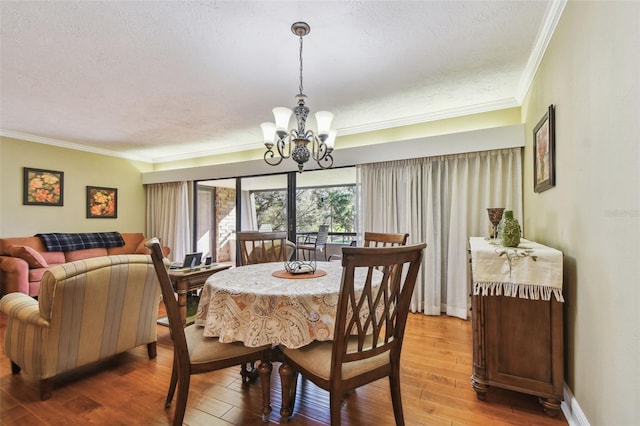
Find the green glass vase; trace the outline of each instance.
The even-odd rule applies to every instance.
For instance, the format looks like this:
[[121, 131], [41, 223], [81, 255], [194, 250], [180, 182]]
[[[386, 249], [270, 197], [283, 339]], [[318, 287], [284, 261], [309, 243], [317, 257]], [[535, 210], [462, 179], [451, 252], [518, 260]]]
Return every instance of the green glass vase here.
[[521, 228], [517, 220], [513, 216], [513, 211], [505, 211], [503, 217], [498, 226], [498, 238], [500, 239], [502, 246], [507, 247], [517, 247], [520, 243]]

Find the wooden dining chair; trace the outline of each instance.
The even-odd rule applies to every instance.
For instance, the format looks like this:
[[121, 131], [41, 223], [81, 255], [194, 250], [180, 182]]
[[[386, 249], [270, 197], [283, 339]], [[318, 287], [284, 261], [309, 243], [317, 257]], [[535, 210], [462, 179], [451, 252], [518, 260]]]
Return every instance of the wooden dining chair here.
[[[296, 248], [288, 246], [287, 232], [238, 231], [236, 234], [236, 240], [240, 248], [240, 266], [263, 263], [282, 261], [286, 261]], [[241, 375], [245, 383], [252, 381], [260, 373], [255, 366], [256, 358], [250, 362], [241, 364]]]
[[271, 346], [253, 347], [244, 346], [243, 342], [227, 343], [221, 343], [217, 338], [203, 337], [203, 327], [192, 324], [184, 329], [181, 319], [178, 306], [159, 242], [156, 238], [150, 240], [145, 244], [151, 251], [151, 256], [160, 285], [163, 299], [166, 308], [171, 337], [174, 345], [174, 359], [169, 388], [165, 404], [167, 408], [171, 405], [176, 387], [178, 387], [178, 397], [172, 424], [175, 426], [182, 425], [186, 409], [191, 375], [209, 372], [261, 359], [258, 371], [261, 379], [263, 403], [262, 414], [262, 420], [268, 423], [271, 411], [270, 398], [270, 378], [272, 367], [270, 360], [271, 354]]
[[320, 250], [323, 254], [325, 262], [327, 260], [326, 251], [326, 244], [328, 239], [329, 225], [320, 225], [316, 235], [306, 235], [304, 242], [297, 244], [297, 249], [301, 251], [303, 259], [307, 260], [307, 255], [311, 261], [311, 259], [316, 260], [317, 251]]
[[236, 238], [240, 248], [240, 264], [244, 265], [282, 261], [284, 262], [288, 257], [287, 232], [269, 232], [247, 231], [237, 231]]
[[[407, 233], [402, 234], [400, 233], [387, 233], [365, 232], [364, 235], [364, 247], [386, 247], [402, 245], [406, 245], [409, 234]], [[328, 259], [331, 261], [341, 261], [342, 257], [341, 255], [333, 255]], [[351, 246], [355, 244], [353, 240]]]
[[[341, 418], [341, 401], [346, 392], [384, 377], [389, 378], [394, 416], [397, 425], [404, 425], [400, 383], [400, 358], [404, 333], [410, 302], [426, 244], [422, 243], [416, 245], [376, 248], [343, 247], [343, 273], [337, 308], [333, 341], [317, 341], [298, 349], [280, 348], [283, 363], [279, 369], [282, 385], [282, 402], [281, 415], [286, 421], [293, 414], [298, 373], [330, 393], [330, 422], [332, 426], [339, 426]], [[355, 269], [367, 268], [366, 280], [360, 294], [355, 291]], [[376, 278], [382, 276], [380, 286], [375, 285]]]
[[364, 232], [364, 247], [385, 247], [402, 245], [406, 245], [409, 234], [407, 233], [388, 233], [368, 232]]

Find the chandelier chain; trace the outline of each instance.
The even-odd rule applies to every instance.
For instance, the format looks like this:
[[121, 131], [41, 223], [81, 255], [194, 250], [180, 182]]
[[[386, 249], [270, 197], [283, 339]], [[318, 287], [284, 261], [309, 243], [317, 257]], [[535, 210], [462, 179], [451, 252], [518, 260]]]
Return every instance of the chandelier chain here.
[[300, 65], [299, 69], [300, 73], [300, 77], [299, 92], [301, 96], [303, 93], [303, 39], [302, 34], [299, 38], [300, 47], [299, 52], [299, 59]]

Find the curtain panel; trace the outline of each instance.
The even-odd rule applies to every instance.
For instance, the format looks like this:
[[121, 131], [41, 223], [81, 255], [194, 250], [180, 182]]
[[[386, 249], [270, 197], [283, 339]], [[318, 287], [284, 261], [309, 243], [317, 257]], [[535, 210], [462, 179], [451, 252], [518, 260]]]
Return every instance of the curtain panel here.
[[360, 165], [358, 169], [360, 199], [361, 231], [409, 233], [409, 243], [427, 242], [425, 256], [412, 301], [411, 311], [433, 315], [446, 314], [464, 319], [468, 318], [470, 289], [467, 250], [469, 236], [489, 236], [490, 225], [486, 208], [501, 207], [514, 211], [514, 215], [522, 224], [522, 148], [505, 149]]
[[191, 252], [192, 243], [191, 228], [191, 205], [189, 194], [189, 184], [185, 181], [174, 182], [145, 185], [147, 206], [147, 228], [146, 232], [148, 237], [156, 236], [167, 246], [171, 248], [170, 258], [174, 261], [182, 261], [187, 253]]

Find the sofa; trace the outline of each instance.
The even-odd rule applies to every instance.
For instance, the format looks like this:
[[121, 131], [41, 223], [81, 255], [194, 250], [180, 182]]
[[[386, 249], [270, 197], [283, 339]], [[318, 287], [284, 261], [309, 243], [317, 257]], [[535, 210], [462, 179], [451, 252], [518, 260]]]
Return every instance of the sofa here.
[[64, 372], [98, 361], [146, 344], [149, 358], [156, 358], [157, 328], [156, 324], [161, 292], [151, 256], [138, 254], [97, 257], [52, 266], [45, 271], [40, 282], [40, 295], [38, 300], [18, 292], [7, 294], [0, 299], [0, 311], [7, 315], [4, 339], [4, 352], [11, 361], [12, 374], [22, 373], [40, 381], [40, 400], [48, 399], [52, 393], [54, 377]]
[[[141, 233], [95, 232], [97, 233], [67, 233], [39, 234], [29, 237], [22, 237], [0, 238], [0, 296], [14, 292], [19, 292], [34, 297], [38, 297], [41, 280], [45, 272], [52, 266], [84, 259], [105, 256], [127, 254], [149, 254], [149, 250], [145, 247], [146, 237]], [[163, 252], [166, 257], [170, 252], [169, 247], [163, 247]], [[45, 242], [53, 243], [54, 250], [49, 250]]]

